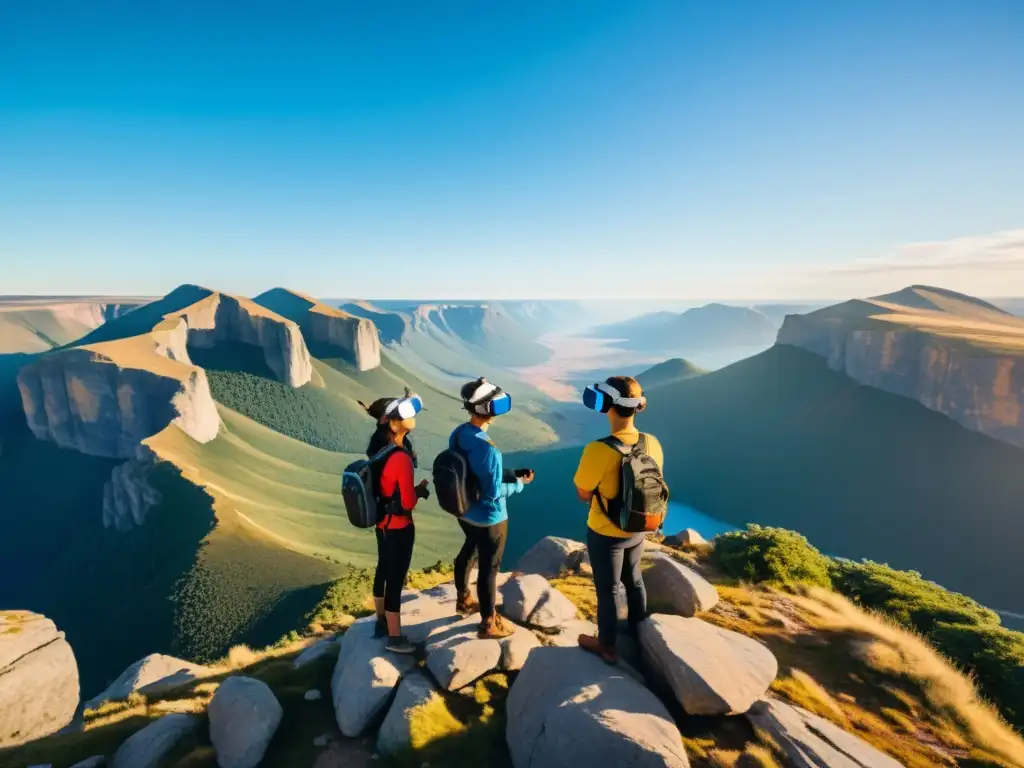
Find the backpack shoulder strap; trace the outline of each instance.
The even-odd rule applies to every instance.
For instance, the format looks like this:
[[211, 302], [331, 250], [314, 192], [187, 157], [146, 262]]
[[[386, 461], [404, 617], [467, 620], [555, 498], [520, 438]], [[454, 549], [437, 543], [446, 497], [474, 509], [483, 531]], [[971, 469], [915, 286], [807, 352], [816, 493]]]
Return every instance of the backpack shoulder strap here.
[[596, 441], [610, 447], [617, 452], [624, 455], [628, 455], [632, 447], [627, 445], [617, 438], [612, 435], [610, 435]]
[[647, 435], [643, 433], [639, 433], [638, 441], [632, 448], [632, 454], [645, 455], [648, 453], [647, 448]]

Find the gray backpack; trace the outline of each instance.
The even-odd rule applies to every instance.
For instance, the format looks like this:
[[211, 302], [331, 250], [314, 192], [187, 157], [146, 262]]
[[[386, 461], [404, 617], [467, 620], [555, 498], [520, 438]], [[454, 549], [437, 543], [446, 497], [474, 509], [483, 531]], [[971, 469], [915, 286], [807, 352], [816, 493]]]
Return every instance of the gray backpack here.
[[341, 492], [350, 523], [358, 528], [371, 528], [381, 522], [388, 513], [389, 501], [379, 499], [378, 484], [379, 473], [391, 452], [398, 449], [393, 445], [388, 445], [372, 457], [355, 461], [346, 467], [343, 473], [341, 483]]
[[624, 532], [633, 533], [657, 531], [663, 525], [668, 508], [669, 489], [664, 480], [660, 466], [647, 452], [647, 436], [641, 433], [635, 446], [629, 446], [614, 437], [608, 437], [599, 441], [616, 450], [622, 457], [619, 494], [606, 505], [599, 492], [595, 489], [595, 496], [601, 509], [610, 520]]

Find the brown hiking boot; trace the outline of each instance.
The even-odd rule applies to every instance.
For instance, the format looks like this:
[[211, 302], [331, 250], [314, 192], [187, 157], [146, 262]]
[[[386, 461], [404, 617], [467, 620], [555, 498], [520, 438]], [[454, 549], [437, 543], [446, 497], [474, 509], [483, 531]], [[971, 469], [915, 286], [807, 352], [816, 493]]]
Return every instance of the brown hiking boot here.
[[456, 612], [463, 615], [470, 615], [479, 611], [479, 603], [468, 593], [458, 596], [456, 604]]
[[606, 663], [614, 665], [618, 663], [619, 659], [619, 655], [617, 649], [613, 646], [605, 646], [601, 644], [598, 638], [591, 635], [581, 634], [578, 638], [578, 643], [581, 648], [597, 655], [601, 657]]
[[505, 620], [499, 614], [494, 614], [493, 616], [482, 621], [478, 632], [478, 636], [483, 639], [500, 639], [510, 636], [515, 633], [516, 628], [512, 623]]

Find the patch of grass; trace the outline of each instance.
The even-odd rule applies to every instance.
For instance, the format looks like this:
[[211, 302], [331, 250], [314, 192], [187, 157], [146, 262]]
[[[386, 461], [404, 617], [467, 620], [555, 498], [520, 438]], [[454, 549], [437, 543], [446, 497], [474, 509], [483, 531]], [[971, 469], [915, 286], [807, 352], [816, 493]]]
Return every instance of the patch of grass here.
[[574, 575], [568, 575], [550, 580], [551, 585], [564, 595], [576, 606], [578, 615], [582, 618], [591, 621], [596, 621], [597, 613], [597, 598], [592, 579], [586, 577]]

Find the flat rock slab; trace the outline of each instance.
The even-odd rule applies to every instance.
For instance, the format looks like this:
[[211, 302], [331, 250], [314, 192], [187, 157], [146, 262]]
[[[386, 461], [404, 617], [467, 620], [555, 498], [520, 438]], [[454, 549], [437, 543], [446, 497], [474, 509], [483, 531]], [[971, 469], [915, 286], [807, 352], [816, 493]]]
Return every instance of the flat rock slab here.
[[331, 689], [337, 724], [344, 735], [350, 737], [360, 736], [383, 715], [384, 709], [403, 675], [417, 664], [412, 656], [388, 653], [385, 649], [385, 639], [373, 639], [374, 621], [373, 616], [353, 624], [343, 636], [332, 680]]
[[696, 618], [654, 614], [640, 625], [639, 634], [643, 657], [656, 677], [670, 688], [688, 714], [697, 715], [742, 714], [763, 697], [778, 671], [778, 664], [773, 654], [762, 644], [746, 636], [716, 627]]
[[260, 763], [272, 738], [280, 725], [283, 715], [283, 709], [267, 684], [257, 679], [240, 676], [232, 676], [221, 682], [208, 707], [208, 713], [211, 742], [216, 750], [219, 768], [256, 768]]
[[412, 747], [411, 728], [411, 720], [417, 710], [436, 700], [440, 700], [441, 696], [436, 685], [429, 676], [414, 670], [403, 679], [378, 735], [377, 744], [378, 751], [385, 754], [397, 754]]
[[642, 572], [649, 605], [657, 605], [667, 611], [691, 618], [698, 613], [710, 610], [719, 602], [718, 591], [702, 575], [664, 554], [659, 552], [652, 554], [650, 559], [651, 565]]
[[586, 549], [585, 544], [570, 539], [552, 536], [548, 536], [541, 539], [526, 552], [519, 560], [516, 567], [517, 572], [525, 574], [534, 574], [549, 578], [558, 577], [563, 569], [572, 570], [578, 568]]
[[534, 574], [528, 574], [511, 577], [501, 588], [503, 599], [503, 613], [514, 621], [546, 629], [555, 629], [576, 618], [576, 609], [572, 602], [556, 589], [552, 587], [544, 577]]
[[212, 674], [212, 669], [162, 654], [151, 654], [129, 666], [107, 689], [84, 704], [84, 709], [96, 709], [105, 702], [125, 699], [133, 693], [137, 691], [147, 695], [156, 695], [194, 680]]
[[201, 720], [197, 716], [181, 714], [169, 714], [153, 722], [127, 739], [115, 754], [112, 764], [113, 768], [155, 768], [187, 739], [193, 738], [200, 728]]
[[25, 611], [0, 611], [0, 748], [19, 745], [55, 733], [70, 723], [78, 706], [80, 693], [77, 663], [71, 648], [52, 621], [41, 615]]
[[502, 659], [502, 646], [500, 641], [493, 639], [480, 639], [477, 634], [480, 622], [479, 613], [466, 618], [454, 617], [434, 627], [428, 636], [425, 647], [427, 667], [441, 686], [447, 690], [455, 690], [465, 686], [499, 667]]
[[578, 647], [578, 637], [582, 634], [597, 636], [598, 632], [597, 626], [594, 623], [584, 619], [573, 619], [560, 626], [557, 633], [544, 636], [549, 645], [561, 647]]
[[689, 765], [678, 730], [664, 706], [653, 693], [622, 671], [579, 649], [546, 647], [533, 651], [514, 684], [507, 700], [506, 738], [514, 768], [552, 768], [564, 766], [629, 766], [633, 768], [682, 768]]
[[801, 708], [790, 705], [773, 698], [768, 698], [754, 704], [745, 715], [755, 727], [766, 731], [785, 753], [788, 760], [797, 768], [902, 768], [900, 763], [830, 722]]

